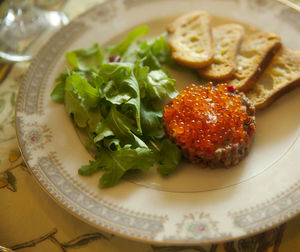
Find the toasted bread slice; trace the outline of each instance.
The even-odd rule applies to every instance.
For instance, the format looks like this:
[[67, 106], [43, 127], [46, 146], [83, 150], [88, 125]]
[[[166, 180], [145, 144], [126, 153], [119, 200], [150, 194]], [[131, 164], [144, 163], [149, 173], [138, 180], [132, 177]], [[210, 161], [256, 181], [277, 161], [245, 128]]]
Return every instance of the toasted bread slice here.
[[252, 101], [257, 109], [261, 109], [269, 105], [279, 97], [285, 93], [298, 86], [300, 86], [300, 51], [293, 51], [286, 49], [282, 48], [275, 56], [272, 60], [269, 65], [258, 80], [253, 88], [247, 92], [246, 91], [246, 96]]
[[199, 69], [198, 72], [201, 76], [207, 79], [216, 80], [223, 80], [227, 79], [232, 76], [235, 70], [236, 62], [236, 58], [240, 45], [245, 33], [244, 29], [241, 25], [235, 24], [227, 24], [212, 28], [215, 51], [214, 59], [211, 65], [205, 68]]
[[211, 27], [211, 18], [206, 12], [200, 11], [194, 11], [196, 12], [191, 12], [179, 17], [172, 23], [166, 28], [171, 36], [169, 42], [172, 52], [172, 57], [174, 61], [181, 65], [186, 66], [192, 68], [199, 68], [207, 66], [212, 62], [214, 54], [214, 50], [212, 34]]
[[275, 54], [281, 47], [281, 42], [279, 37], [275, 34], [267, 32], [259, 32], [254, 34], [249, 35], [242, 44], [240, 51], [237, 57], [237, 67], [232, 80], [228, 83], [233, 86], [233, 87], [242, 91], [246, 91], [252, 88], [255, 84], [255, 82], [261, 73], [265, 68]]

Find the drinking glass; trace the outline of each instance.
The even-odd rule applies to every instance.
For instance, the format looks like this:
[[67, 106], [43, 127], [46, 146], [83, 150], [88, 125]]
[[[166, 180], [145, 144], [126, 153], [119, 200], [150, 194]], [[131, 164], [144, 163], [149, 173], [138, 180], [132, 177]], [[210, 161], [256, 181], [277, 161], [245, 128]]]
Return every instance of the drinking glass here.
[[[8, 9], [0, 24], [0, 59], [14, 62], [31, 60], [32, 58], [40, 47], [50, 36], [55, 30], [68, 23], [67, 17], [61, 11], [51, 11], [35, 7], [35, 6], [31, 4], [29, 0], [7, 0]], [[58, 0], [54, 1], [58, 3]]]

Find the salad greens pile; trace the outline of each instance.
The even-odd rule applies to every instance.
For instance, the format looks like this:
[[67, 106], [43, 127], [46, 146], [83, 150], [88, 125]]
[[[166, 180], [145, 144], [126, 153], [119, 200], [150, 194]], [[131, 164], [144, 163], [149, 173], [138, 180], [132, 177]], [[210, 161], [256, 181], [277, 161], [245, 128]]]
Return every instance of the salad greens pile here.
[[175, 88], [175, 80], [171, 79], [168, 73], [162, 69], [163, 65], [172, 64], [170, 58], [170, 50], [164, 35], [151, 40], [136, 42], [137, 38], [148, 33], [148, 27], [140, 26], [132, 31], [121, 43], [114, 46], [110, 46], [102, 50], [95, 44], [87, 48], [71, 51], [66, 54], [67, 61], [71, 67], [66, 69], [66, 73], [62, 73], [57, 79], [56, 86], [51, 94], [53, 100], [60, 103], [64, 103], [67, 112], [77, 127], [85, 129], [88, 135], [87, 147], [96, 146], [95, 160], [86, 165], [80, 167], [78, 171], [80, 175], [90, 175], [100, 170], [104, 171], [99, 182], [100, 187], [108, 187], [116, 185], [124, 174], [129, 170], [138, 170], [145, 171], [155, 166], [160, 174], [166, 176], [176, 168], [181, 158], [181, 152], [176, 145], [166, 138], [163, 130], [162, 117], [162, 110], [166, 100], [172, 98], [178, 94]]

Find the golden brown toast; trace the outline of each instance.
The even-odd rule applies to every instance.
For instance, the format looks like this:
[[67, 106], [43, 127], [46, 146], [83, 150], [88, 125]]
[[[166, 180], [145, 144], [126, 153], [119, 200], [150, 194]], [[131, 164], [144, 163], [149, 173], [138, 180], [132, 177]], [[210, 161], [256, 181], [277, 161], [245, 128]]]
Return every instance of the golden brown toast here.
[[241, 25], [237, 24], [226, 24], [213, 28], [213, 36], [215, 51], [214, 59], [211, 65], [205, 68], [198, 69], [198, 72], [201, 76], [207, 79], [216, 80], [225, 80], [232, 76], [235, 70], [236, 64], [236, 58], [240, 45], [245, 33], [244, 29]]
[[274, 57], [266, 69], [260, 77], [253, 88], [247, 92], [246, 91], [246, 96], [252, 101], [257, 109], [262, 109], [269, 105], [276, 100], [276, 99], [292, 89], [300, 85], [300, 51], [293, 51], [283, 48], [274, 56]]
[[214, 50], [212, 34], [211, 27], [211, 17], [206, 12], [200, 11], [195, 11], [186, 14], [178, 18], [172, 23], [167, 27], [168, 32], [170, 35], [170, 39], [169, 43], [172, 51], [172, 57], [174, 61], [181, 65], [193, 68], [199, 68], [207, 66], [212, 62], [214, 54]]
[[242, 44], [240, 51], [237, 57], [237, 67], [232, 80], [228, 83], [235, 88], [242, 91], [246, 91], [252, 88], [260, 75], [275, 54], [281, 47], [281, 43], [280, 39], [276, 34], [268, 32], [260, 32], [249, 35]]

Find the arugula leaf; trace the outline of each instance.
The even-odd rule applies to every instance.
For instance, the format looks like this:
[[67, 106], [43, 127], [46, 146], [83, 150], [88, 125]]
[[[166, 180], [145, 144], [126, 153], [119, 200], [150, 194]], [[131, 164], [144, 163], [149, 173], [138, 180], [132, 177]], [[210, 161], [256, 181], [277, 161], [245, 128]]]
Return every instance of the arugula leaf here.
[[104, 83], [101, 88], [104, 95], [107, 100], [114, 104], [119, 105], [128, 101], [132, 97], [136, 98], [139, 94], [138, 85], [132, 77], [132, 64], [128, 63], [108, 63], [102, 65], [99, 74], [103, 79]]
[[96, 88], [92, 87], [87, 81], [87, 80], [83, 78], [80, 74], [76, 73], [72, 74], [66, 78], [65, 86], [65, 90], [68, 91], [72, 92], [77, 96], [80, 101], [81, 105], [87, 109], [85, 110], [88, 110], [97, 106], [99, 99], [99, 94]]
[[140, 114], [140, 96], [139, 85], [135, 77], [134, 72], [134, 65], [130, 63], [108, 63], [102, 65], [99, 74], [103, 77], [104, 83], [102, 86], [102, 92], [106, 99], [108, 101], [115, 105], [122, 105], [123, 112], [129, 114], [131, 111], [136, 122], [137, 128], [136, 132], [141, 135], [142, 131], [141, 129]]
[[132, 133], [137, 131], [134, 121], [118, 111], [115, 106], [113, 106], [110, 111], [106, 118], [100, 123], [96, 129], [97, 136], [95, 137], [94, 142], [99, 141], [103, 139], [105, 135], [109, 136], [109, 134], [113, 135], [118, 139], [120, 140], [121, 145], [131, 144], [134, 147], [147, 147], [147, 145], [139, 138], [134, 134]]
[[81, 106], [81, 102], [78, 98], [72, 91], [68, 90], [66, 90], [65, 93], [65, 104], [66, 112], [70, 115], [72, 115], [75, 123], [78, 127], [83, 128], [87, 126], [88, 124], [89, 117], [87, 111], [84, 107]]
[[150, 41], [145, 41], [141, 43], [140, 44], [137, 50], [137, 55], [140, 60], [141, 60], [141, 64], [144, 66], [149, 66], [150, 70], [154, 70], [161, 69], [163, 64], [169, 64], [171, 61], [171, 51], [165, 37], [165, 35], [162, 35]]
[[146, 95], [147, 75], [148, 76], [150, 70], [149, 67], [145, 66], [142, 66], [140, 63], [140, 61], [138, 61], [135, 63], [134, 70], [134, 74], [136, 78], [139, 85], [140, 93], [140, 95], [141, 99], [145, 97]]
[[96, 130], [97, 125], [103, 120], [103, 118], [100, 112], [100, 109], [98, 108], [91, 110], [87, 112], [88, 118], [88, 122], [87, 120], [88, 127], [89, 125], [88, 131], [93, 132], [97, 131]]
[[66, 77], [69, 75], [65, 74], [60, 74], [58, 78], [56, 79], [57, 83], [55, 87], [51, 93], [51, 99], [59, 103], [64, 103], [65, 89], [65, 83]]
[[140, 79], [141, 87], [141, 93], [143, 94], [143, 98], [141, 100], [141, 122], [143, 133], [144, 135], [153, 136], [162, 136], [162, 111], [164, 103], [164, 99], [167, 97], [172, 98], [177, 94], [175, 87], [175, 81], [169, 77], [164, 71], [160, 70], [154, 70], [147, 73], [145, 67], [144, 67], [137, 73]]
[[162, 111], [160, 110], [155, 110], [144, 103], [142, 101], [141, 106], [141, 123], [144, 137], [145, 136], [158, 136], [162, 135], [162, 127], [163, 129], [162, 122]]
[[108, 127], [110, 126], [108, 126], [106, 121], [103, 121], [101, 122], [97, 125], [96, 130], [97, 136], [93, 138], [95, 139], [93, 140], [95, 143], [100, 141], [107, 137], [114, 136], [114, 132]]
[[122, 147], [124, 148], [120, 148], [116, 151], [111, 151], [104, 149], [100, 150], [102, 153], [101, 158], [101, 162], [105, 171], [105, 172], [101, 177], [98, 185], [102, 188], [109, 187], [116, 185], [119, 181], [122, 176], [129, 170], [138, 170], [145, 171], [152, 167], [156, 160], [155, 153], [151, 149], [147, 148], [143, 148], [137, 147], [139, 148], [132, 149], [127, 146]]
[[95, 130], [97, 125], [102, 117], [99, 108], [90, 109], [96, 106], [98, 101], [98, 97], [96, 89], [92, 88], [81, 76], [77, 74], [73, 74], [67, 78], [65, 83], [64, 100], [65, 106], [67, 113], [73, 117], [75, 123], [78, 127], [83, 128], [90, 126], [91, 131]]
[[63, 82], [59, 82], [55, 87], [51, 93], [51, 96], [52, 100], [53, 100], [59, 103], [64, 103], [65, 89], [65, 83]]
[[96, 154], [95, 161], [89, 161], [89, 164], [87, 165], [81, 166], [78, 170], [78, 174], [80, 175], [87, 176], [91, 175], [100, 170], [104, 167], [102, 163], [102, 159], [101, 154], [102, 154], [101, 152], [97, 152]]
[[115, 151], [120, 147], [120, 143], [119, 139], [113, 138], [107, 138], [103, 140], [102, 144], [104, 145], [101, 145], [111, 151]]
[[164, 71], [160, 70], [156, 70], [152, 71], [148, 74], [147, 79], [146, 91], [149, 97], [153, 99], [157, 99], [161, 100], [165, 98], [167, 96], [171, 98], [174, 98], [178, 93], [175, 88], [175, 80], [168, 77], [166, 73]]
[[65, 108], [67, 113], [73, 118], [74, 122], [78, 127], [83, 128], [89, 126], [90, 130], [93, 131], [96, 129], [97, 124], [101, 121], [102, 117], [99, 111], [99, 109], [88, 111], [81, 105], [81, 101], [78, 98], [73, 92], [67, 91], [65, 93]]
[[109, 56], [113, 56], [117, 55], [122, 56], [127, 52], [128, 48], [132, 45], [133, 41], [137, 39], [137, 38], [146, 34], [149, 32], [149, 28], [145, 26], [140, 26], [138, 27], [129, 33], [129, 35], [120, 43], [114, 46], [112, 46], [108, 48]]
[[66, 53], [66, 58], [67, 60], [75, 70], [79, 70], [86, 71], [91, 70], [89, 71], [94, 71], [98, 69], [102, 63], [103, 59], [103, 55], [97, 43], [96, 43], [91, 46], [87, 48], [76, 50]]
[[179, 148], [173, 143], [168, 139], [164, 139], [162, 143], [162, 147], [160, 148], [159, 157], [159, 165], [157, 168], [157, 170], [161, 175], [166, 176], [170, 174], [178, 165], [181, 159], [181, 152]]

